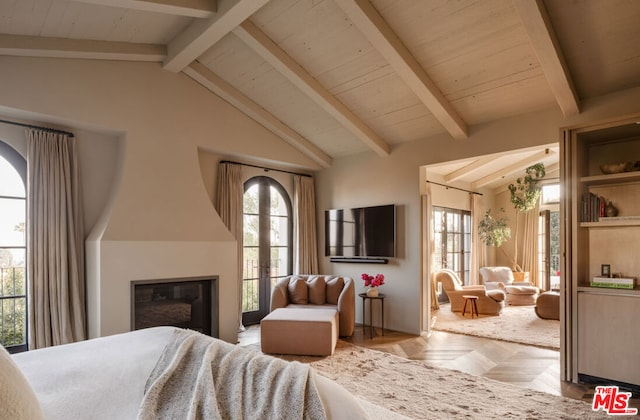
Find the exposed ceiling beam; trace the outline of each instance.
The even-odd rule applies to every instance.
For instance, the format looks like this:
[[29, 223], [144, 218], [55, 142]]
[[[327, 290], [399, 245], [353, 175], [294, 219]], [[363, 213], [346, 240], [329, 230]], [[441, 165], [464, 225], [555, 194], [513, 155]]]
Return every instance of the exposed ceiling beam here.
[[478, 169], [495, 161], [495, 156], [487, 156], [478, 159], [465, 166], [450, 173], [444, 176], [444, 182], [453, 182]]
[[557, 102], [566, 117], [580, 113], [579, 102], [570, 72], [567, 66], [557, 38], [542, 0], [513, 0], [514, 5], [527, 32], [547, 80]]
[[397, 35], [368, 0], [337, 0], [335, 1], [369, 41], [389, 63], [408, 86], [426, 106], [435, 117], [455, 139], [468, 139], [468, 128], [466, 124]]
[[77, 40], [73, 39], [29, 36], [12, 35], [0, 34], [0, 55], [86, 59], [117, 60], [155, 62], [162, 62], [166, 55], [166, 49], [164, 45], [144, 44], [90, 40]]
[[549, 157], [549, 153], [555, 153], [549, 149], [545, 149], [545, 150], [534, 154], [518, 161], [480, 179], [471, 183], [472, 188], [480, 188], [502, 178], [503, 178], [527, 167], [537, 163], [544, 159]]
[[247, 20], [234, 29], [233, 33], [303, 92], [337, 120], [370, 148], [381, 156], [389, 156], [391, 147], [323, 86], [255, 25]]
[[317, 163], [324, 168], [329, 168], [332, 163], [332, 159], [307, 139], [288, 126], [210, 70], [199, 62], [194, 62], [183, 70], [184, 73], [256, 121]]
[[210, 18], [197, 20], [171, 41], [167, 47], [168, 55], [163, 66], [166, 70], [178, 72], [185, 68], [239, 24], [247, 19], [269, 1], [267, 0], [219, 0], [217, 13]]
[[207, 18], [212, 16], [216, 11], [216, 0], [74, 0], [80, 2], [106, 6], [117, 7], [136, 10], [183, 16], [198, 18]]

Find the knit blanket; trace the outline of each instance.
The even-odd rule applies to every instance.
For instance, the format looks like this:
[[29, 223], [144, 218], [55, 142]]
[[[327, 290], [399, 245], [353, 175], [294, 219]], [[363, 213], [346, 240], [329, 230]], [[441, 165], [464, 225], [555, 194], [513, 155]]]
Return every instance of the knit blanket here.
[[289, 362], [239, 347], [211, 337], [187, 330], [176, 330], [172, 339], [167, 345], [146, 383], [145, 394], [138, 413], [138, 420], [180, 419], [326, 419], [325, 412], [313, 378], [313, 372], [308, 365], [297, 362]]

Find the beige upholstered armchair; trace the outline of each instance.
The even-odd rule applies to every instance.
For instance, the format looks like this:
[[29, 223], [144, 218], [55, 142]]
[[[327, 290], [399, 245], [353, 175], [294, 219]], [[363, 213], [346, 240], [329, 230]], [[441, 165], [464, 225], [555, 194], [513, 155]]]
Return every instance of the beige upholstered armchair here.
[[315, 308], [334, 308], [338, 311], [339, 331], [339, 336], [352, 336], [355, 326], [355, 286], [353, 281], [350, 277], [327, 275], [292, 275], [279, 280], [272, 290], [270, 311], [285, 307], [296, 308], [307, 308], [311, 310]]
[[479, 285], [463, 286], [457, 274], [450, 270], [444, 269], [438, 271], [435, 275], [436, 283], [441, 282], [444, 290], [448, 297], [451, 303], [451, 312], [462, 312], [464, 305], [464, 300], [463, 295], [468, 295], [477, 296], [477, 306], [479, 314], [494, 315], [499, 315], [504, 307], [505, 293], [500, 290], [487, 290], [484, 285]]
[[508, 267], [495, 266], [497, 267], [483, 267], [479, 269], [481, 276], [481, 282], [489, 289], [498, 289], [503, 290], [506, 294], [506, 303], [509, 305], [535, 305], [539, 294], [539, 289], [528, 282], [515, 282], [512, 270]]

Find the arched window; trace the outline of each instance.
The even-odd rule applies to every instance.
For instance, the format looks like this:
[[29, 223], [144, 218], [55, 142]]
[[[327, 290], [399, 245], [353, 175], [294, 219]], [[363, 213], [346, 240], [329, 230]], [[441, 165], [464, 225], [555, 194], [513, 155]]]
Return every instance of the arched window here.
[[261, 176], [252, 178], [246, 182], [244, 187], [243, 212], [243, 325], [258, 323], [269, 311], [271, 289], [277, 280], [291, 274], [293, 269], [292, 230], [293, 225], [291, 200], [283, 186], [273, 179], [268, 177]]
[[27, 349], [27, 297], [26, 256], [26, 160], [10, 146], [0, 140], [0, 199], [0, 343], [12, 352], [23, 351]]

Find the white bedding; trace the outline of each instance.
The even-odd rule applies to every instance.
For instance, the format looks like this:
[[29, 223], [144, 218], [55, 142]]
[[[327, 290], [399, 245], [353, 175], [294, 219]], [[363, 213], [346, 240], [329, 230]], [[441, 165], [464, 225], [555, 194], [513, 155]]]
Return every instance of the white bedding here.
[[[13, 358], [31, 384], [39, 400], [46, 419], [97, 419], [135, 419], [142, 399], [146, 381], [165, 347], [173, 335], [174, 327], [157, 327], [65, 345], [16, 354]], [[329, 419], [351, 419], [366, 418], [366, 414], [352, 395], [338, 384], [319, 375], [315, 375], [317, 388]]]

